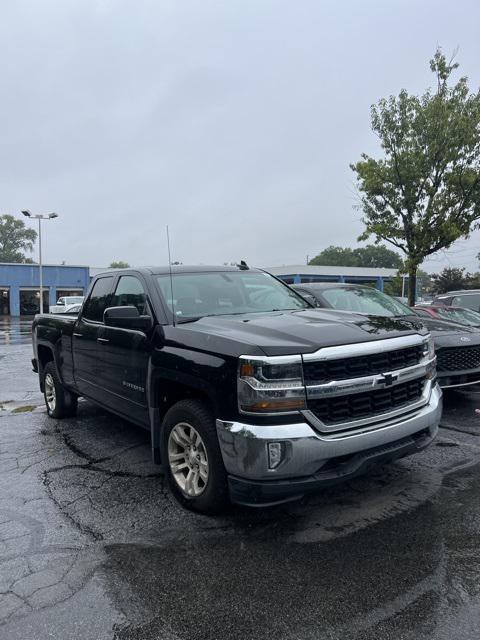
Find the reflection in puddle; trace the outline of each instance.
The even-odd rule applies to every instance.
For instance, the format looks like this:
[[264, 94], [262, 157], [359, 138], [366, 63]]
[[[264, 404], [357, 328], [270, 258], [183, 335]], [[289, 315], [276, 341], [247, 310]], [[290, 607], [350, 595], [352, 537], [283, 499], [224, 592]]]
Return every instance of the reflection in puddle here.
[[[460, 613], [478, 605], [480, 590], [477, 543], [479, 531], [478, 500], [480, 481], [477, 467], [449, 476], [440, 490], [437, 476], [416, 508], [401, 510], [391, 517], [385, 511], [384, 499], [379, 495], [379, 506], [370, 508], [371, 521], [353, 533], [345, 532], [345, 524], [357, 511], [357, 504], [342, 506], [348, 516], [332, 518], [332, 506], [311, 504], [311, 519], [304, 513], [290, 513], [290, 518], [263, 522], [265, 526], [251, 529], [231, 521], [231, 530], [186, 530], [175, 538], [167, 538], [155, 545], [111, 545], [106, 547], [107, 559], [104, 569], [111, 597], [128, 622], [116, 631], [116, 639], [172, 637], [251, 639], [283, 638], [304, 640], [390, 637], [415, 638], [444, 638], [444, 631]], [[320, 537], [312, 536], [313, 518], [317, 520]], [[357, 503], [364, 503], [360, 492]]]
[[10, 345], [29, 344], [31, 341], [31, 331], [32, 319], [27, 319], [16, 317], [0, 316], [0, 345]]

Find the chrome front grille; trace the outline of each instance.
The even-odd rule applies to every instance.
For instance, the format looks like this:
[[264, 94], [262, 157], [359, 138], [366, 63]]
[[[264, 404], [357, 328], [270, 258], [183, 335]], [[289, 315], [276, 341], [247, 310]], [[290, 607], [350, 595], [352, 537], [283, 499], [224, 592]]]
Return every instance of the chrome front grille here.
[[323, 432], [350, 431], [371, 424], [373, 429], [404, 414], [420, 408], [428, 402], [435, 370], [435, 360], [429, 359], [425, 337], [416, 335], [354, 345], [324, 348], [315, 353], [303, 356], [304, 380], [306, 389], [307, 409], [303, 413], [313, 426]]
[[418, 378], [390, 387], [356, 394], [308, 401], [308, 409], [320, 420], [327, 425], [349, 422], [371, 416], [375, 416], [416, 403], [421, 399], [425, 382], [425, 378]]
[[305, 384], [313, 384], [333, 380], [342, 380], [378, 374], [389, 371], [397, 371], [418, 364], [423, 356], [423, 345], [416, 345], [394, 351], [381, 352], [354, 357], [320, 361], [304, 362], [304, 376]]

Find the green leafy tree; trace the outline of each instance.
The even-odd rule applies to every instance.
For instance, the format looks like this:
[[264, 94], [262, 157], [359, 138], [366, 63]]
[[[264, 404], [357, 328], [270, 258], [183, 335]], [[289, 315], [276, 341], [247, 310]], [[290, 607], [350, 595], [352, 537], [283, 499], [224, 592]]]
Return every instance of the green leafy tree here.
[[357, 266], [357, 262], [355, 257], [351, 248], [344, 248], [337, 246], [330, 246], [321, 252], [315, 257], [309, 261], [309, 265], [334, 266]]
[[446, 267], [438, 274], [431, 274], [432, 286], [433, 293], [445, 293], [452, 290], [465, 289], [469, 278], [469, 274], [465, 274], [465, 268], [454, 268]]
[[470, 93], [466, 77], [460, 78], [456, 84], [450, 84], [450, 77], [459, 64], [448, 61], [438, 49], [429, 65], [437, 80], [436, 91], [428, 90], [421, 96], [410, 95], [403, 89], [398, 96], [380, 100], [371, 110], [371, 124], [380, 141], [384, 154], [383, 159], [375, 159], [363, 153], [361, 161], [350, 166], [356, 174], [361, 198], [365, 231], [359, 239], [364, 240], [373, 235], [377, 241], [387, 241], [405, 254], [405, 265], [410, 280], [409, 303], [413, 305], [415, 298], [417, 268], [427, 256], [449, 246], [459, 238], [468, 236], [472, 229], [477, 227], [480, 216], [480, 92]]
[[402, 266], [402, 258], [398, 253], [389, 249], [384, 245], [380, 245], [371, 244], [369, 245], [352, 250], [357, 258], [358, 266], [362, 267], [381, 268], [389, 268], [400, 269]]
[[381, 268], [395, 268], [400, 269], [402, 265], [402, 259], [398, 253], [389, 249], [384, 245], [376, 245], [372, 244], [364, 247], [360, 247], [355, 249], [331, 246], [324, 250], [309, 262], [310, 265], [333, 266], [345, 266]]
[[476, 273], [470, 275], [468, 279], [466, 280], [465, 284], [465, 288], [468, 289], [480, 289], [480, 273], [476, 272]]
[[384, 287], [384, 292], [391, 296], [402, 296], [403, 284], [402, 278], [399, 274], [398, 276], [394, 277], [391, 281], [385, 282]]
[[114, 261], [108, 266], [111, 268], [120, 269], [124, 268], [128, 268], [130, 267], [129, 263], [128, 263], [124, 261]]
[[26, 227], [24, 222], [11, 215], [0, 215], [0, 262], [8, 262], [15, 263], [31, 261], [28, 257], [27, 259], [24, 252], [32, 252], [34, 243], [37, 237], [37, 232], [33, 229]]

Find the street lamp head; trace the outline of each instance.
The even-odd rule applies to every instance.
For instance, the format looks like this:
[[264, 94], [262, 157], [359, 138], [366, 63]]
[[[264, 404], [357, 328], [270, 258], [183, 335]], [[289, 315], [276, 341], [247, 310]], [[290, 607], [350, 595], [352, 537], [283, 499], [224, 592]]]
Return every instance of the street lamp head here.
[[56, 213], [50, 213], [48, 216], [49, 219], [53, 219], [58, 217], [58, 214]]
[[31, 217], [31, 212], [28, 210], [22, 210], [22, 214], [27, 217]]

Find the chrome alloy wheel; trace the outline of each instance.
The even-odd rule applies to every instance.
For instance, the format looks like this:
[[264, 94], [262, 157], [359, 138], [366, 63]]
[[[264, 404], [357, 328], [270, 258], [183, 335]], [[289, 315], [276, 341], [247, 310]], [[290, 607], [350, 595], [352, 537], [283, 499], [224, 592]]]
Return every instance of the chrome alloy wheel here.
[[52, 412], [55, 411], [56, 405], [56, 393], [54, 381], [52, 376], [49, 372], [45, 377], [44, 383], [45, 387], [45, 396], [48, 407]]
[[187, 423], [178, 423], [171, 430], [168, 441], [168, 455], [170, 468], [173, 476], [180, 489], [188, 496], [195, 497], [201, 495], [207, 486], [209, 471], [207, 452], [203, 441], [196, 429]]

